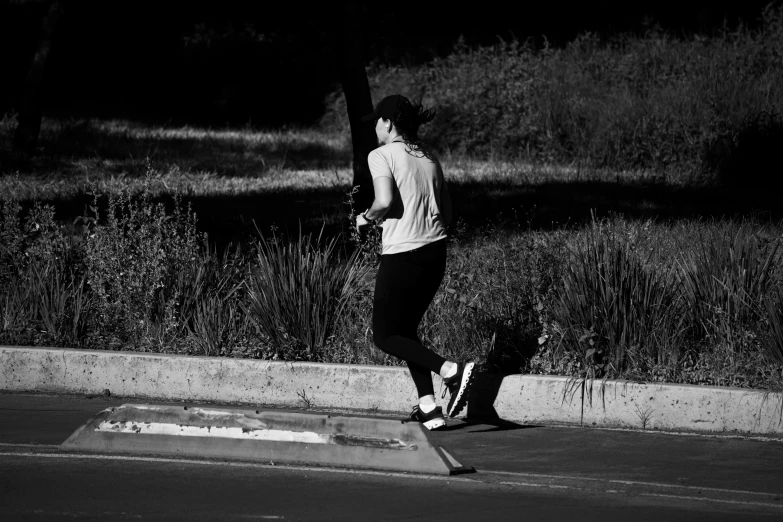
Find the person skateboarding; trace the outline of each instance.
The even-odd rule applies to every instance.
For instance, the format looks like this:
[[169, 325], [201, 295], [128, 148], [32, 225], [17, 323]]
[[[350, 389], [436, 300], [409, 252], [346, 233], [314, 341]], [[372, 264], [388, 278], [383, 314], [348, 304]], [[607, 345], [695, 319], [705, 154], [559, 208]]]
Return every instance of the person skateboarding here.
[[466, 405], [476, 362], [449, 361], [423, 345], [418, 338], [418, 326], [440, 285], [445, 272], [447, 227], [452, 217], [452, 203], [440, 163], [418, 138], [419, 127], [433, 119], [435, 111], [413, 104], [404, 96], [397, 94], [382, 99], [372, 112], [363, 118], [363, 122], [374, 122], [379, 146], [368, 155], [368, 162], [373, 180], [374, 200], [371, 206], [356, 218], [356, 229], [361, 233], [374, 222], [382, 220], [382, 254], [375, 285], [372, 321], [375, 345], [381, 350], [406, 362], [419, 396], [418, 404], [414, 406], [409, 420], [422, 423], [431, 430], [446, 426], [442, 408], [436, 405], [431, 372], [439, 374], [450, 394], [446, 415], [454, 418]]

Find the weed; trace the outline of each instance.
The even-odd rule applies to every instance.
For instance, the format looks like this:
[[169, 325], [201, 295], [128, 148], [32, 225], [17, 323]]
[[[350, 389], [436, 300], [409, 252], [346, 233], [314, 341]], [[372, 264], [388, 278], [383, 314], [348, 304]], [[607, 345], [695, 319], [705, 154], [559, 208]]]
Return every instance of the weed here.
[[634, 404], [635, 410], [640, 422], [641, 428], [643, 430], [647, 429], [648, 424], [655, 410], [651, 407], [647, 407], [643, 409], [637, 404]]
[[313, 398], [308, 396], [305, 389], [301, 389], [303, 390], [301, 392], [297, 391], [297, 394], [305, 409], [311, 409], [313, 406]]

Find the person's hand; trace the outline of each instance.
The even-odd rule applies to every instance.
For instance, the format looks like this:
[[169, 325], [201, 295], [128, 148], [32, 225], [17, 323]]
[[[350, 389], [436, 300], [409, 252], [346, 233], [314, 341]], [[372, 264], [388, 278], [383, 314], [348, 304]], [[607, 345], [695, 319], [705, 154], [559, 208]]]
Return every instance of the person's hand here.
[[357, 215], [356, 220], [356, 228], [357, 232], [361, 234], [365, 229], [373, 223], [366, 219], [363, 213]]

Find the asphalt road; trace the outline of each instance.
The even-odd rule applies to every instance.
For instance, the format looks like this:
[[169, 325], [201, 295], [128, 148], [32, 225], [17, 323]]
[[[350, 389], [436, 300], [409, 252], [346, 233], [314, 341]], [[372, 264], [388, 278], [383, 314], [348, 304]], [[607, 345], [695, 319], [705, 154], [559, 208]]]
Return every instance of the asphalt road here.
[[476, 473], [449, 477], [431, 477], [397, 473], [357, 471], [190, 458], [184, 459], [143, 456], [98, 455], [63, 452], [57, 446], [90, 417], [104, 408], [138, 400], [11, 394], [0, 394], [0, 520], [146, 519], [215, 520], [568, 520], [678, 520], [783, 520], [783, 442], [779, 440], [686, 435], [560, 427], [524, 426], [504, 422], [484, 423], [451, 422], [447, 430], [432, 434], [461, 461], [476, 468]]

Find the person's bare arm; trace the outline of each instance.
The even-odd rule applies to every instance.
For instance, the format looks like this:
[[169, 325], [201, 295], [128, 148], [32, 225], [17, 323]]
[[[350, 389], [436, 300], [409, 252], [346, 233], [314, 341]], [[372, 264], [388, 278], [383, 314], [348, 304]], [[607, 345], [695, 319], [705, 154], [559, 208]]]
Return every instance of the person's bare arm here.
[[392, 204], [394, 192], [393, 193], [394, 181], [391, 177], [384, 176], [373, 179], [374, 191], [374, 201], [368, 210], [358, 216], [356, 224], [357, 228], [365, 226], [371, 221], [381, 219], [388, 211]]

